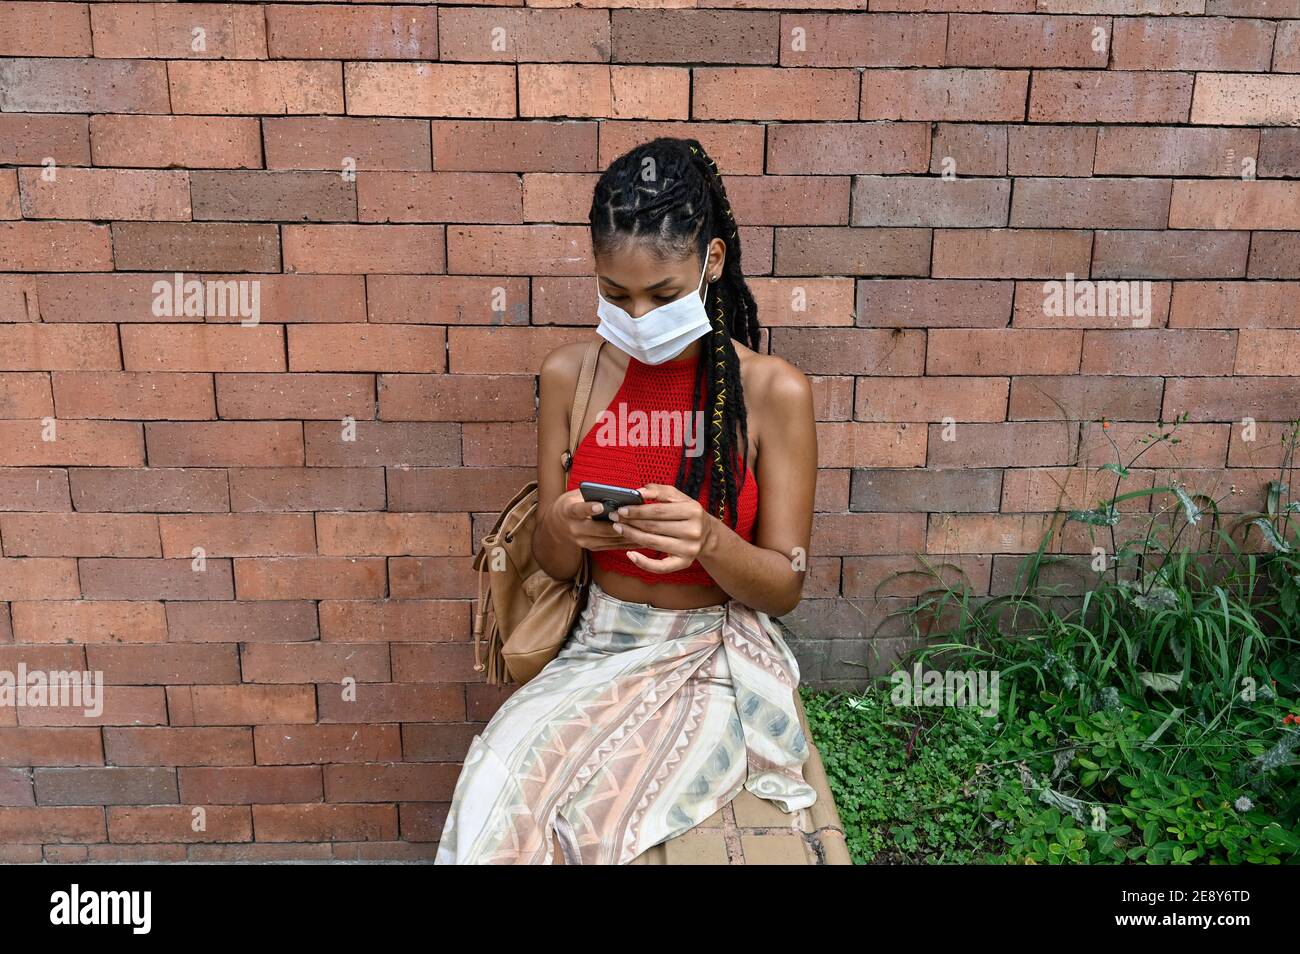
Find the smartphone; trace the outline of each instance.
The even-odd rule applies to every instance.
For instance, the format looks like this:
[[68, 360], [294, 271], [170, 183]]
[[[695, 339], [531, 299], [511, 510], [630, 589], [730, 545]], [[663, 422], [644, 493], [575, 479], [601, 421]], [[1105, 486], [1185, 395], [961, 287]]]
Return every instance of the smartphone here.
[[593, 482], [581, 482], [579, 488], [583, 499], [590, 502], [604, 503], [604, 511], [593, 515], [591, 519], [608, 521], [610, 513], [622, 506], [639, 505], [645, 503], [639, 492], [633, 489]]

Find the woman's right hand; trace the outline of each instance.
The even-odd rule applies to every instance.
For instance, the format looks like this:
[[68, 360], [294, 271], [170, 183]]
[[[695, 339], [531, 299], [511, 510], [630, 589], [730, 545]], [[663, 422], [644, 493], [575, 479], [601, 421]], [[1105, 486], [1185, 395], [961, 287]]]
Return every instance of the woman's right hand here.
[[627, 542], [616, 532], [612, 522], [592, 519], [593, 515], [603, 512], [603, 504], [584, 500], [579, 489], [575, 489], [561, 494], [553, 501], [548, 519], [552, 532], [559, 538], [571, 542], [584, 550], [602, 550], [627, 548]]

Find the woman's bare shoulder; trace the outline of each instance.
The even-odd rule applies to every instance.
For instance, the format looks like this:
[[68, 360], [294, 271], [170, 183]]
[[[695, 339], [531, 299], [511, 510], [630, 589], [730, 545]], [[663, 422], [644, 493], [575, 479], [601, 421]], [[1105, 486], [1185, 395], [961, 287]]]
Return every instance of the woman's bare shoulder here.
[[540, 371], [543, 384], [551, 382], [572, 384], [576, 382], [589, 341], [575, 341], [558, 346], [549, 352], [543, 360]]
[[784, 406], [793, 405], [797, 406], [805, 402], [811, 403], [812, 393], [810, 380], [800, 369], [779, 356], [755, 352], [737, 342], [736, 348], [742, 362], [742, 370], [747, 398], [757, 404]]

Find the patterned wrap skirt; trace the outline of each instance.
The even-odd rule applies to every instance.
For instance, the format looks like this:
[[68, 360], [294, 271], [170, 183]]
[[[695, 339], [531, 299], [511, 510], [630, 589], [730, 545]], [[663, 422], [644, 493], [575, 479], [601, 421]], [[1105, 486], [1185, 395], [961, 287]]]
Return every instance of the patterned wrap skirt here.
[[795, 658], [768, 616], [736, 601], [697, 609], [673, 610], [617, 599], [591, 582], [586, 606], [557, 657], [506, 699], [470, 746], [455, 788], [434, 864], [552, 864], [555, 833], [567, 864], [625, 864], [644, 851], [701, 823], [746, 788], [789, 813], [812, 805], [818, 796], [801, 774], [809, 749], [793, 700], [800, 674]]

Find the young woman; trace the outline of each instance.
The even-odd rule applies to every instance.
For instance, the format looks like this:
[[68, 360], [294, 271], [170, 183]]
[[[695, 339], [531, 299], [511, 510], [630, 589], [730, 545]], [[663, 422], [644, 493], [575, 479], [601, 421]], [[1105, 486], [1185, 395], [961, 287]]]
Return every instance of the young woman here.
[[[794, 703], [799, 667], [769, 617], [791, 612], [801, 598], [812, 519], [817, 453], [811, 388], [805, 376], [783, 359], [760, 353], [756, 303], [743, 277], [738, 232], [717, 167], [694, 139], [656, 138], [614, 160], [597, 184], [589, 219], [597, 276], [598, 336], [615, 347], [601, 347], [582, 436], [566, 473], [570, 408], [587, 342], [553, 350], [541, 367], [538, 471], [539, 505], [533, 552], [548, 575], [572, 579], [587, 551], [592, 570], [586, 605], [559, 655], [504, 702], [470, 746], [446, 819], [435, 863], [621, 864], [708, 818], [744, 788], [792, 813], [817, 799], [801, 772], [808, 750]], [[585, 501], [578, 487], [584, 480], [638, 490], [646, 503], [621, 507], [603, 521], [604, 504]]]

